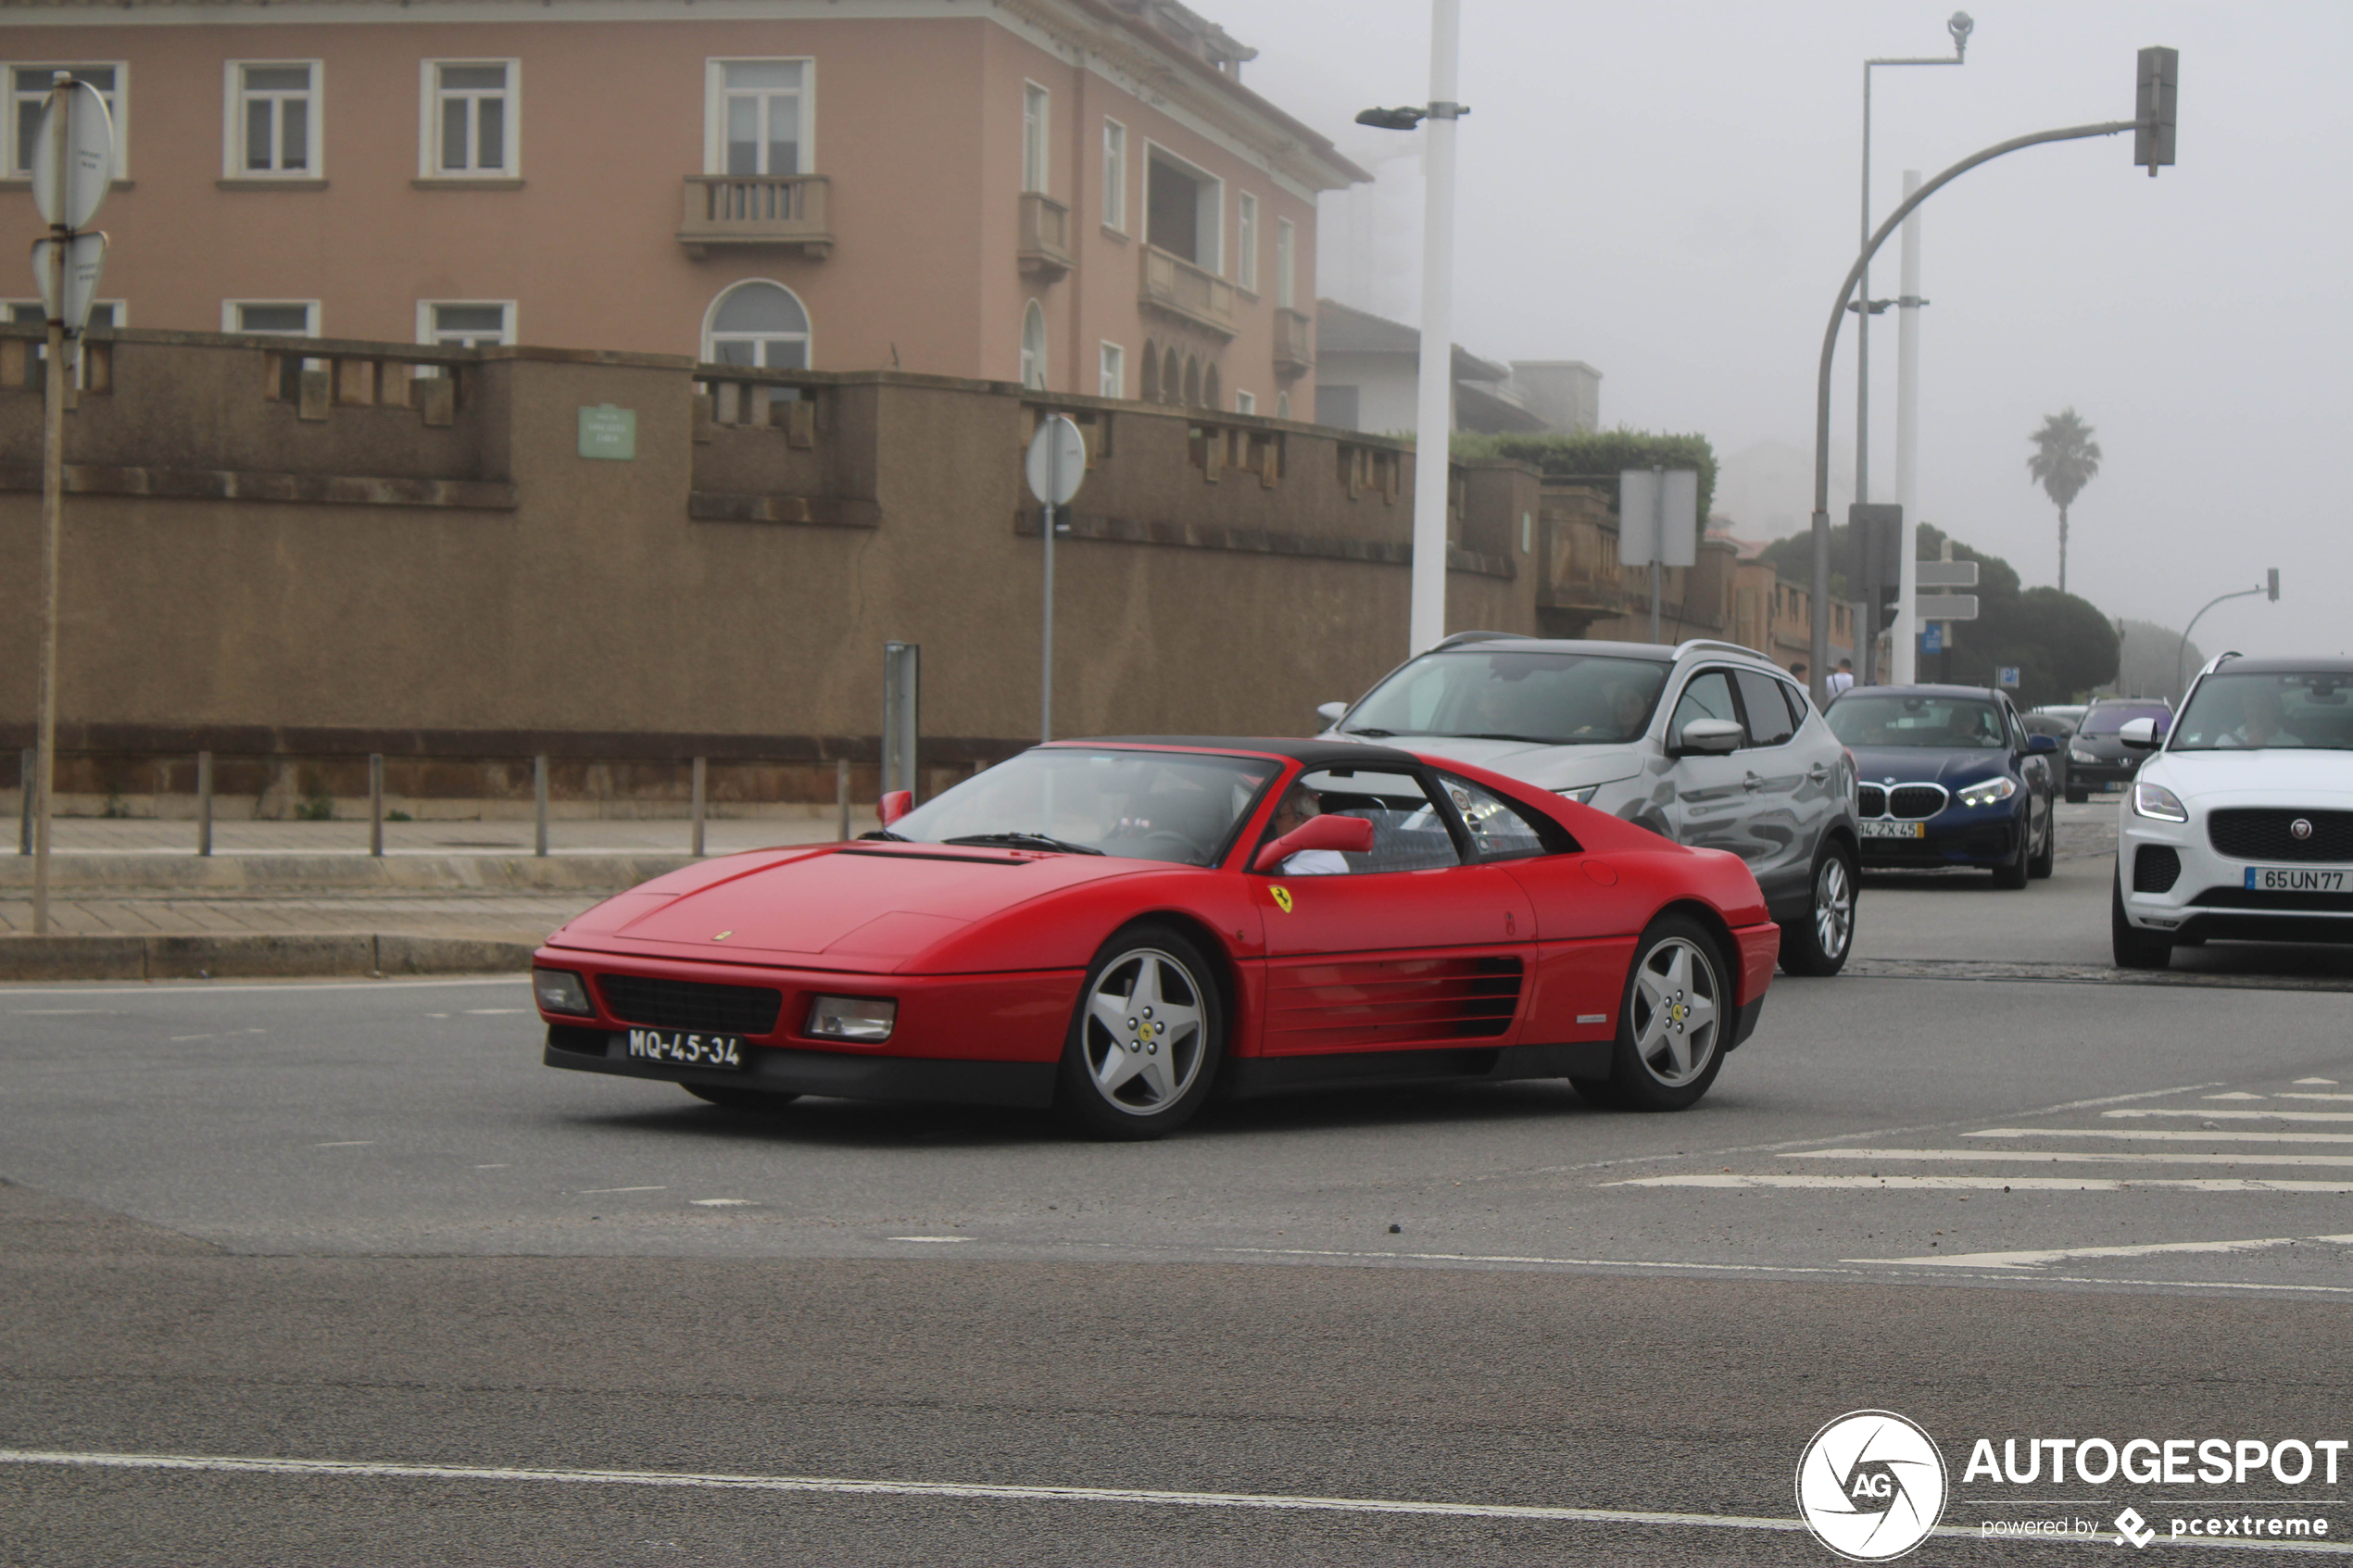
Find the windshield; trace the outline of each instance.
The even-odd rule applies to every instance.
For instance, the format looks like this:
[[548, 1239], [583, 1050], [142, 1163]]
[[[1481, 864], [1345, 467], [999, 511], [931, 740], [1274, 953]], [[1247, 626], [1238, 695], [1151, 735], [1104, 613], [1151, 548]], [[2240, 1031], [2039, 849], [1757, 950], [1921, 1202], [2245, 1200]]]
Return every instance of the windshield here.
[[1867, 747], [1917, 747], [1944, 749], [2001, 749], [2007, 745], [1999, 709], [1991, 702], [1960, 697], [1849, 694], [1833, 702], [1825, 716], [1833, 733], [1846, 746]]
[[2217, 672], [2199, 682], [2173, 731], [2171, 750], [2204, 750], [2257, 747], [2311, 749], [2353, 749], [2353, 674], [2325, 671], [2274, 674]]
[[1033, 749], [966, 780], [893, 824], [887, 832], [907, 841], [1063, 850], [1207, 866], [1279, 767], [1273, 760], [1195, 754], [1092, 748]]
[[2170, 721], [2172, 712], [2168, 705], [2161, 703], [2104, 705], [2093, 709], [2085, 715], [2079, 732], [2087, 736], [2111, 735], [2119, 733], [2125, 723], [2136, 719], [2146, 718], [2157, 721], [2161, 731]]
[[1368, 735], [1425, 734], [1520, 740], [1550, 745], [1626, 743], [1645, 732], [1670, 667], [1654, 660], [1555, 652], [1504, 652], [1477, 647], [1434, 654], [1411, 662], [1381, 684], [1347, 716], [1344, 733]]

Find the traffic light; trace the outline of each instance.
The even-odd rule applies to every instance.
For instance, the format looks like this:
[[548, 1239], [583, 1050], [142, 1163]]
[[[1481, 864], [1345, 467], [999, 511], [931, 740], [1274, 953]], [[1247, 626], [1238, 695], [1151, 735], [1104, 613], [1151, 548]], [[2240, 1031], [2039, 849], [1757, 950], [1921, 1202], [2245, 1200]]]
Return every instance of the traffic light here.
[[2279, 571], [2277, 568], [2268, 569], [2267, 577], [2267, 588], [2269, 599], [2272, 602], [2277, 602], [2280, 595]]
[[2178, 74], [2178, 49], [2151, 45], [2139, 50], [2135, 118], [2134, 163], [2146, 168], [2154, 179], [2160, 166], [2174, 166]]

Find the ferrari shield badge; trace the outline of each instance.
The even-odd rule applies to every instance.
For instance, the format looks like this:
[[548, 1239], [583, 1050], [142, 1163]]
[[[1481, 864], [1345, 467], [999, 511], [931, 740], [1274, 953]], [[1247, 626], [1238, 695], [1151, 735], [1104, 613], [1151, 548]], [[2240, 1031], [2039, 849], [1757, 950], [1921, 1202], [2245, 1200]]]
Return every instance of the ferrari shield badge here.
[[1271, 895], [1276, 904], [1283, 912], [1288, 913], [1291, 911], [1293, 905], [1292, 896], [1286, 887], [1273, 884], [1270, 888]]

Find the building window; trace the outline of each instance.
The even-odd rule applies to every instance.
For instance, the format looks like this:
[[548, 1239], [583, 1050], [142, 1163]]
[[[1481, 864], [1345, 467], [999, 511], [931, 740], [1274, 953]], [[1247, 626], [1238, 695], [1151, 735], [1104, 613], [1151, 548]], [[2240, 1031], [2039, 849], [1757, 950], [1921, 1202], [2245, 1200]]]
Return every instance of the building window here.
[[318, 301], [274, 301], [232, 300], [222, 302], [222, 330], [228, 332], [273, 335], [319, 336], [320, 305]]
[[1222, 210], [1223, 184], [1215, 177], [1155, 145], [1147, 151], [1146, 242], [1204, 270], [1223, 275]]
[[1105, 341], [1100, 346], [1098, 395], [1116, 399], [1125, 397], [1125, 358], [1123, 346]]
[[420, 301], [418, 307], [418, 342], [428, 345], [472, 348], [513, 344], [514, 340], [515, 304], [510, 301]]
[[1102, 160], [1101, 221], [1104, 227], [1122, 233], [1126, 232], [1126, 131], [1119, 122], [1106, 119], [1103, 126]]
[[517, 167], [519, 61], [426, 61], [424, 66], [428, 98], [426, 176], [449, 178], [512, 176]]
[[1256, 397], [1252, 392], [1238, 390], [1235, 395], [1235, 411], [1241, 414], [1256, 414]]
[[1242, 289], [1255, 293], [1258, 287], [1258, 205], [1255, 195], [1244, 192], [1238, 196], [1237, 216], [1237, 282]]
[[[10, 300], [0, 306], [0, 318], [15, 325], [44, 326], [47, 319], [44, 307], [38, 300]], [[86, 326], [92, 329], [111, 329], [127, 325], [127, 307], [122, 300], [94, 300]], [[87, 358], [83, 356], [82, 340], [77, 339], [71, 346], [77, 367], [75, 383], [85, 388], [89, 385]], [[36, 366], [45, 363], [47, 349], [46, 341], [37, 341], [30, 346]], [[42, 372], [36, 369], [31, 387], [37, 390], [41, 383], [37, 378]]]
[[810, 323], [804, 306], [791, 291], [774, 282], [749, 281], [733, 286], [715, 299], [705, 328], [703, 356], [706, 361], [735, 366], [796, 370], [810, 368]]
[[1295, 227], [1290, 220], [1278, 218], [1276, 230], [1275, 266], [1276, 303], [1279, 308], [1295, 309]]
[[232, 119], [227, 140], [232, 155], [226, 177], [314, 176], [318, 171], [320, 62], [229, 62]]
[[711, 61], [707, 93], [710, 105], [705, 172], [736, 176], [795, 176], [812, 169], [812, 62], [805, 59], [738, 59]]
[[1137, 395], [1139, 400], [1149, 403], [1160, 401], [1159, 383], [1160, 375], [1158, 350], [1153, 342], [1148, 338], [1139, 365], [1139, 383]]
[[1023, 190], [1049, 194], [1048, 120], [1049, 95], [1047, 90], [1034, 83], [1025, 83], [1023, 130]]
[[1047, 384], [1047, 342], [1044, 314], [1038, 301], [1031, 300], [1026, 305], [1023, 319], [1020, 356], [1020, 383], [1026, 389], [1044, 390]]
[[67, 71], [95, 88], [108, 109], [114, 135], [114, 179], [127, 179], [127, 64], [84, 64], [61, 62], [53, 64], [21, 65], [8, 67], [14, 107], [9, 121], [9, 171], [17, 177], [29, 177], [39, 123], [57, 72]]
[[1276, 419], [1288, 420], [1290, 417], [1290, 398], [1287, 391], [1277, 394]]

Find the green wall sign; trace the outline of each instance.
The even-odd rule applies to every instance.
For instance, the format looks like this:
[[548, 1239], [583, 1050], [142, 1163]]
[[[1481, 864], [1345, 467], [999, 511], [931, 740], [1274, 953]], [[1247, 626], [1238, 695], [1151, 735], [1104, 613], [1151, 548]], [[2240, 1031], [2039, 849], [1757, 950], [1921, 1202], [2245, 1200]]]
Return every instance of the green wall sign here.
[[578, 416], [578, 455], [585, 459], [631, 460], [635, 458], [636, 425], [635, 411], [610, 405], [579, 408]]

